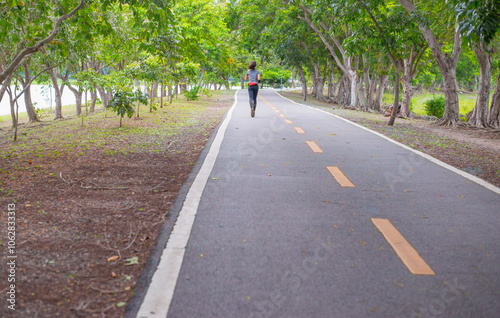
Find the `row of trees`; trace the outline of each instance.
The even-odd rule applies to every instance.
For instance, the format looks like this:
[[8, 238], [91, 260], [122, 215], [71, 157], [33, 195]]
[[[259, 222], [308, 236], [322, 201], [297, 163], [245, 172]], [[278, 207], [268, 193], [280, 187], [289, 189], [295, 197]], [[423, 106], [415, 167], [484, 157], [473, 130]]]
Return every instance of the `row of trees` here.
[[[228, 84], [230, 72], [228, 60], [233, 59], [232, 72], [244, 88], [243, 78], [250, 60], [259, 57], [266, 68], [272, 59], [283, 63], [294, 72], [285, 76], [298, 77], [306, 98], [308, 82], [312, 83], [312, 92], [317, 98], [326, 99], [363, 110], [380, 110], [383, 94], [389, 84], [393, 87], [396, 108], [401, 97], [401, 115], [408, 117], [416, 79], [423, 79], [432, 69], [439, 72], [446, 99], [445, 112], [439, 124], [456, 125], [460, 124], [457, 74], [463, 78], [472, 77], [463, 69], [464, 57], [474, 59], [479, 67], [478, 96], [475, 109], [467, 116], [469, 124], [479, 127], [500, 127], [500, 77], [490, 105], [491, 78], [498, 69], [493, 67], [500, 47], [496, 33], [500, 20], [500, 0], [412, 0], [233, 0], [227, 1], [205, 0], [157, 0], [153, 1], [131, 0], [94, 0], [28, 1], [8, 0], [0, 3], [0, 99], [9, 97], [14, 127], [17, 122], [16, 103], [19, 98], [24, 98], [30, 122], [38, 120], [30, 94], [30, 85], [37, 80], [52, 82], [56, 96], [55, 119], [62, 118], [62, 90], [69, 89], [76, 97], [76, 115], [81, 115], [83, 100], [90, 101], [90, 111], [94, 110], [99, 96], [104, 108], [118, 92], [129, 93], [144, 85], [151, 100], [158, 95], [171, 97], [190, 86], [214, 85], [214, 89]], [[276, 85], [277, 67], [269, 68], [269, 85]], [[22, 92], [16, 94], [11, 85], [21, 86]], [[394, 124], [396, 111], [388, 123]], [[325, 84], [329, 91], [324, 94]]]
[[[240, 34], [241, 45], [247, 50], [265, 58], [275, 55], [295, 70], [302, 83], [304, 98], [307, 93], [307, 75], [310, 74], [313, 87], [313, 93], [317, 98], [330, 100], [364, 110], [371, 109], [380, 110], [382, 95], [392, 77], [394, 83], [395, 107], [397, 109], [401, 93], [401, 116], [410, 117], [410, 107], [415, 78], [436, 65], [442, 77], [442, 85], [446, 99], [445, 112], [439, 124], [457, 126], [460, 122], [457, 74], [457, 67], [462, 50], [474, 52], [480, 71], [478, 87], [479, 91], [475, 109], [468, 115], [468, 123], [477, 127], [500, 127], [500, 79], [497, 79], [497, 86], [490, 106], [489, 99], [493, 66], [492, 58], [500, 47], [496, 34], [500, 20], [500, 0], [473, 1], [417, 0], [293, 0], [289, 1], [281, 0], [234, 0], [231, 7], [234, 16], [231, 27]], [[328, 95], [324, 96], [323, 89], [328, 82]], [[394, 123], [396, 112], [393, 112], [389, 125]]]
[[[18, 98], [24, 98], [30, 122], [39, 121], [31, 97], [30, 86], [38, 81], [51, 82], [55, 92], [55, 119], [63, 118], [61, 98], [64, 90], [68, 89], [75, 95], [76, 115], [82, 115], [82, 103], [86, 107], [90, 103], [88, 111], [94, 111], [97, 99], [101, 100], [104, 108], [117, 93], [130, 93], [140, 87], [146, 87], [150, 99], [157, 97], [159, 88], [161, 96], [173, 96], [178, 90], [183, 91], [188, 86], [212, 85], [216, 88], [228, 83], [229, 71], [228, 60], [231, 52], [237, 51], [236, 43], [227, 27], [226, 3], [208, 0], [177, 1], [105, 0], [21, 1], [9, 0], [0, 4], [0, 98], [10, 98], [12, 121], [15, 127], [17, 122], [16, 106]], [[21, 92], [16, 93], [12, 86], [21, 86]]]

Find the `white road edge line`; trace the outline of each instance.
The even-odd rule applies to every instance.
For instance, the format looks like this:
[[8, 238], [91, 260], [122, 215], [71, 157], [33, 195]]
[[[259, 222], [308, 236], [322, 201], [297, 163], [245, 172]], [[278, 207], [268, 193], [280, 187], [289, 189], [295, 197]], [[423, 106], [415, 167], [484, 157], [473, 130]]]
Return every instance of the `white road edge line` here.
[[168, 240], [166, 247], [163, 251], [159, 264], [152, 278], [147, 292], [136, 317], [141, 318], [166, 317], [171, 303], [182, 264], [186, 248], [203, 191], [214, 166], [216, 160], [230, 120], [231, 120], [233, 111], [238, 101], [237, 96], [239, 90], [237, 90], [234, 95], [235, 100], [226, 117], [219, 128], [201, 168], [196, 177], [187, 194], [181, 210]]
[[317, 108], [302, 104], [296, 102], [285, 97], [281, 95], [276, 91], [275, 92], [278, 96], [295, 104], [313, 109], [338, 118], [348, 123], [365, 130], [370, 132], [399, 146], [416, 154], [417, 154], [430, 161], [460, 175], [488, 189], [495, 193], [500, 194], [500, 189], [494, 185], [488, 182], [459, 169], [456, 168], [444, 162], [429, 155], [414, 149], [410, 147], [396, 141], [382, 134], [360, 125], [349, 120], [323, 110]]

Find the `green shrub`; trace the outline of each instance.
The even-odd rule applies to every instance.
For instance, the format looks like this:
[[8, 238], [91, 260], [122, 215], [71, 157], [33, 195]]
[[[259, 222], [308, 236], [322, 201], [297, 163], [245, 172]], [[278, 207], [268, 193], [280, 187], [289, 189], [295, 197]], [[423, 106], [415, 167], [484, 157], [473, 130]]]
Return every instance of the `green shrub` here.
[[126, 114], [130, 119], [135, 111], [132, 104], [136, 101], [143, 104], [147, 105], [147, 94], [143, 93], [139, 90], [136, 90], [136, 92], [123, 91], [119, 91], [115, 93], [113, 98], [108, 105], [107, 108], [111, 109], [115, 112], [120, 116], [120, 127], [122, 127], [122, 119]]
[[198, 100], [200, 96], [197, 94], [200, 92], [201, 88], [200, 86], [195, 86], [191, 90], [187, 91], [187, 89], [184, 93], [185, 96], [188, 101], [194, 101]]
[[212, 93], [209, 89], [205, 88], [204, 87], [201, 91], [202, 94], [210, 98], [211, 96], [212, 98]]
[[445, 100], [444, 96], [434, 96], [433, 98], [425, 102], [424, 108], [428, 116], [434, 116], [440, 118], [443, 116], [444, 112], [445, 104]]

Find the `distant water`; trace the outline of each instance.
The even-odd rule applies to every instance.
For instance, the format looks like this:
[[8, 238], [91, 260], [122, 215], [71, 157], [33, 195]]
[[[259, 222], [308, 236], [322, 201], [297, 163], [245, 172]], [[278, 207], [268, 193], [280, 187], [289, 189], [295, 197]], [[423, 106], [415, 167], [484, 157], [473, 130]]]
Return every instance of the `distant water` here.
[[[31, 94], [33, 103], [36, 108], [55, 108], [55, 100], [54, 89], [48, 85], [31, 85]], [[62, 99], [62, 105], [64, 106], [74, 104], [76, 104], [75, 97], [73, 93], [66, 87], [64, 88]], [[9, 96], [6, 91], [0, 103], [0, 115], [10, 114], [10, 107]], [[26, 112], [25, 104], [23, 95], [18, 99], [19, 109], [19, 113]], [[17, 93], [21, 93], [22, 89], [18, 89]], [[14, 86], [11, 86], [12, 90], [14, 89]]]
[[[31, 94], [33, 103], [36, 108], [55, 108], [55, 97], [54, 90], [51, 86], [47, 85], [31, 85]], [[62, 104], [63, 106], [76, 104], [75, 95], [66, 87], [64, 88], [62, 99]], [[10, 114], [10, 107], [9, 96], [7, 91], [0, 102], [0, 115], [5, 115]], [[19, 113], [26, 112], [25, 104], [23, 95], [18, 99], [19, 109]], [[237, 89], [241, 87], [237, 86], [232, 86], [231, 89]], [[23, 89], [19, 89], [16, 93], [20, 93]], [[90, 101], [90, 92], [87, 99]], [[141, 89], [143, 90], [146, 88], [142, 85]], [[82, 103], [84, 103], [84, 97], [83, 95]], [[225, 86], [220, 89], [225, 90]], [[10, 88], [14, 89], [14, 85]], [[101, 97], [98, 95], [99, 99]]]

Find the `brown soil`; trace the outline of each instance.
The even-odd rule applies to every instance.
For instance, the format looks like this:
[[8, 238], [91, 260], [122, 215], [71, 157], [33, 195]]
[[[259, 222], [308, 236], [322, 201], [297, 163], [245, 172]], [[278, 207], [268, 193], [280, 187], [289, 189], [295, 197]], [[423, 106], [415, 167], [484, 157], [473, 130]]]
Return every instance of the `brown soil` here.
[[[187, 102], [181, 97], [175, 103], [152, 114], [148, 108], [141, 109], [141, 119], [124, 119], [124, 128], [118, 129], [118, 117], [102, 113], [91, 116], [85, 120], [85, 128], [80, 128], [80, 119], [71, 119], [55, 123], [50, 120], [32, 127], [22, 126], [19, 142], [2, 141], [0, 164], [0, 204], [2, 213], [1, 246], [0, 256], [4, 261], [0, 269], [0, 288], [3, 296], [0, 317], [121, 317], [158, 235], [159, 229], [168, 217], [171, 205], [214, 129], [232, 103], [234, 91], [220, 91], [210, 98], [204, 96], [199, 102]], [[10, 203], [16, 203], [16, 248], [17, 260], [16, 283], [16, 312], [7, 309], [5, 294], [8, 290], [7, 273], [7, 208]]]
[[426, 120], [406, 119], [397, 118], [394, 127], [387, 126], [388, 118], [383, 115], [352, 110], [341, 109], [339, 105], [319, 101], [309, 95], [306, 103], [298, 91], [289, 91], [280, 93], [285, 97], [289, 98], [297, 102], [322, 109], [357, 123], [391, 138], [406, 145], [430, 155], [457, 168], [476, 176], [496, 186], [500, 186], [500, 131], [492, 131], [477, 129], [464, 125], [457, 128], [435, 125]]

